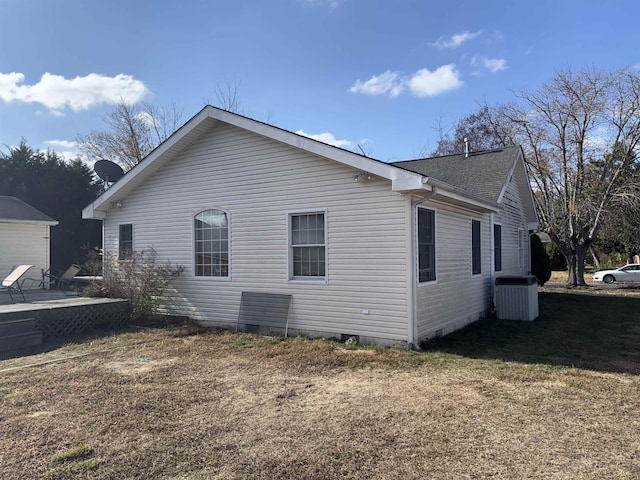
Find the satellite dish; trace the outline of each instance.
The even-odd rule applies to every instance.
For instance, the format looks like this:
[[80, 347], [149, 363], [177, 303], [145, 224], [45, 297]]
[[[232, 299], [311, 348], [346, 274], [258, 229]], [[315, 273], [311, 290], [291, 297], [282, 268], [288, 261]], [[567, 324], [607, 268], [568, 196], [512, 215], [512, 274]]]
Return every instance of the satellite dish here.
[[115, 163], [108, 160], [100, 160], [94, 163], [94, 170], [97, 175], [106, 183], [113, 183], [120, 179], [124, 175], [124, 171], [120, 166]]

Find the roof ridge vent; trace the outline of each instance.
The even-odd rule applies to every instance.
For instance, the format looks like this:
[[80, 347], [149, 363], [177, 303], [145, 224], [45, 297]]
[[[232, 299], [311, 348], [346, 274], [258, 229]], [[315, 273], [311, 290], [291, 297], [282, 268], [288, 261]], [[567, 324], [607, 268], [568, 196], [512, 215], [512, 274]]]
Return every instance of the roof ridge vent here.
[[470, 148], [469, 144], [468, 137], [464, 137], [463, 142], [464, 140], [464, 150], [465, 158], [468, 158], [470, 155]]

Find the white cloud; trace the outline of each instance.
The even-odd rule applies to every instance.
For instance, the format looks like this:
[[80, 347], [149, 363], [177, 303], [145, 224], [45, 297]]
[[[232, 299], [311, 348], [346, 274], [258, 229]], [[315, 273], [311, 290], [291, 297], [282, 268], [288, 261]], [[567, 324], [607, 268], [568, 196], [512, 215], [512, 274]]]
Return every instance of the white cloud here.
[[372, 76], [372, 77], [364, 82], [358, 79], [349, 90], [351, 93], [361, 93], [369, 95], [383, 95], [387, 94], [391, 97], [396, 97], [403, 91], [404, 87], [403, 81], [399, 73], [388, 70], [380, 74]]
[[86, 110], [100, 104], [115, 104], [122, 101], [129, 103], [136, 103], [149, 93], [145, 84], [129, 75], [120, 74], [112, 77], [92, 73], [86, 76], [67, 79], [61, 76], [48, 73], [43, 74], [39, 82], [32, 85], [24, 84], [25, 78], [24, 74], [13, 72], [6, 74], [0, 73], [0, 100], [7, 102], [39, 103], [49, 109], [51, 113], [60, 115], [62, 109], [69, 108], [74, 111]]
[[494, 73], [508, 69], [506, 60], [501, 58], [488, 58], [480, 56], [474, 56], [471, 61], [471, 65], [481, 67], [493, 73]]
[[408, 88], [416, 97], [430, 97], [460, 88], [463, 84], [458, 71], [452, 63], [438, 67], [434, 72], [424, 68], [410, 75], [404, 76], [399, 73], [388, 70], [378, 75], [374, 75], [367, 81], [357, 80], [349, 90], [350, 92], [371, 95], [387, 95], [393, 99]]
[[474, 32], [464, 31], [466, 32], [458, 33], [453, 35], [447, 39], [440, 37], [437, 41], [429, 43], [430, 47], [431, 45], [440, 49], [454, 49], [459, 47], [463, 44], [479, 36], [483, 32], [479, 31]]
[[305, 0], [306, 3], [311, 6], [318, 7], [327, 6], [331, 9], [333, 10], [334, 9], [340, 4], [342, 0]]
[[335, 137], [332, 133], [328, 132], [317, 134], [311, 134], [307, 133], [301, 130], [295, 132], [296, 134], [304, 136], [318, 141], [342, 148], [353, 148], [354, 146], [353, 142], [346, 140], [340, 140]]
[[424, 68], [418, 71], [409, 78], [407, 82], [409, 87], [413, 94], [419, 97], [430, 97], [460, 88], [463, 84], [459, 73], [453, 64], [448, 64], [440, 67], [433, 71]]
[[78, 144], [77, 142], [64, 140], [48, 140], [43, 143], [53, 150], [60, 156], [66, 160], [71, 160], [75, 159], [79, 157]]
[[76, 149], [78, 145], [78, 143], [74, 141], [60, 140], [49, 140], [44, 142], [44, 143], [53, 147], [53, 148]]

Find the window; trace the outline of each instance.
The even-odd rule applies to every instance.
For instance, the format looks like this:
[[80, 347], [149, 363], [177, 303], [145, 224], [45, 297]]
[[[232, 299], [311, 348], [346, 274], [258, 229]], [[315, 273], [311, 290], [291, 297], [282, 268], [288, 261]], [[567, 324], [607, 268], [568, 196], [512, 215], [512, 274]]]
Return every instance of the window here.
[[291, 278], [324, 278], [326, 274], [325, 224], [325, 217], [324, 213], [311, 213], [307, 214], [295, 214], [290, 216], [290, 232]]
[[494, 223], [494, 270], [497, 272], [502, 270], [502, 226]]
[[479, 220], [472, 220], [472, 274], [481, 274], [481, 225]]
[[435, 258], [435, 211], [422, 208], [418, 208], [418, 276], [419, 282], [436, 281]]
[[195, 249], [195, 275], [203, 277], [229, 277], [229, 227], [228, 216], [224, 211], [213, 209], [200, 212], [194, 217]]
[[120, 224], [119, 227], [119, 259], [126, 259], [131, 257], [133, 253], [133, 224]]
[[518, 248], [519, 268], [521, 269], [525, 267], [525, 240], [524, 236], [525, 232], [523, 229], [519, 229], [518, 232]]

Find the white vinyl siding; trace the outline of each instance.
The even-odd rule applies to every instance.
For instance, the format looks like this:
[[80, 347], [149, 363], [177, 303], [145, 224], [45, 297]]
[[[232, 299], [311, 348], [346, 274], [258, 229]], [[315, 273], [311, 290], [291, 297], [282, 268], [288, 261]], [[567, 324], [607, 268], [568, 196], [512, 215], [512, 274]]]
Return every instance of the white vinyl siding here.
[[14, 265], [28, 264], [35, 266], [26, 273], [25, 277], [32, 278], [38, 280], [42, 278], [41, 271], [50, 268], [50, 241], [49, 237], [50, 227], [46, 225], [0, 222], [0, 278], [5, 278], [10, 272]]
[[481, 255], [481, 274], [470, 275], [472, 260], [472, 233], [470, 217], [479, 216], [465, 210], [443, 204], [434, 204], [436, 211], [436, 257], [438, 278], [436, 282], [418, 285], [416, 292], [416, 309], [418, 337], [419, 340], [439, 334], [447, 334], [487, 315], [491, 307], [491, 256], [488, 249], [491, 244], [490, 214], [484, 214], [480, 223], [480, 241], [485, 250], [486, 254]]
[[[117, 224], [130, 222], [135, 224], [134, 240], [137, 250], [154, 245], [161, 258], [186, 266], [186, 270], [174, 283], [172, 312], [192, 317], [210, 325], [233, 326], [237, 322], [242, 291], [265, 292], [292, 295], [288, 327], [293, 331], [345, 334], [406, 341], [409, 312], [408, 292], [411, 266], [406, 247], [406, 197], [391, 191], [391, 182], [375, 177], [368, 181], [354, 182], [354, 169], [235, 127], [219, 123], [122, 201], [124, 207], [109, 211], [105, 223], [105, 250], [112, 251], [117, 239]], [[225, 282], [193, 275], [193, 218], [198, 212], [214, 206], [229, 213], [232, 220], [230, 234], [231, 278]], [[294, 212], [320, 213], [325, 213], [326, 282], [290, 282], [289, 243], [289, 217]]]
[[[502, 211], [494, 215], [494, 223], [502, 224], [502, 269], [499, 275], [523, 275], [527, 273], [528, 263], [526, 258], [529, 251], [527, 228], [527, 221], [524, 215], [523, 209], [518, 186], [515, 178], [511, 178], [506, 189], [502, 200], [503, 206]], [[525, 235], [521, 234], [523, 230]]]

